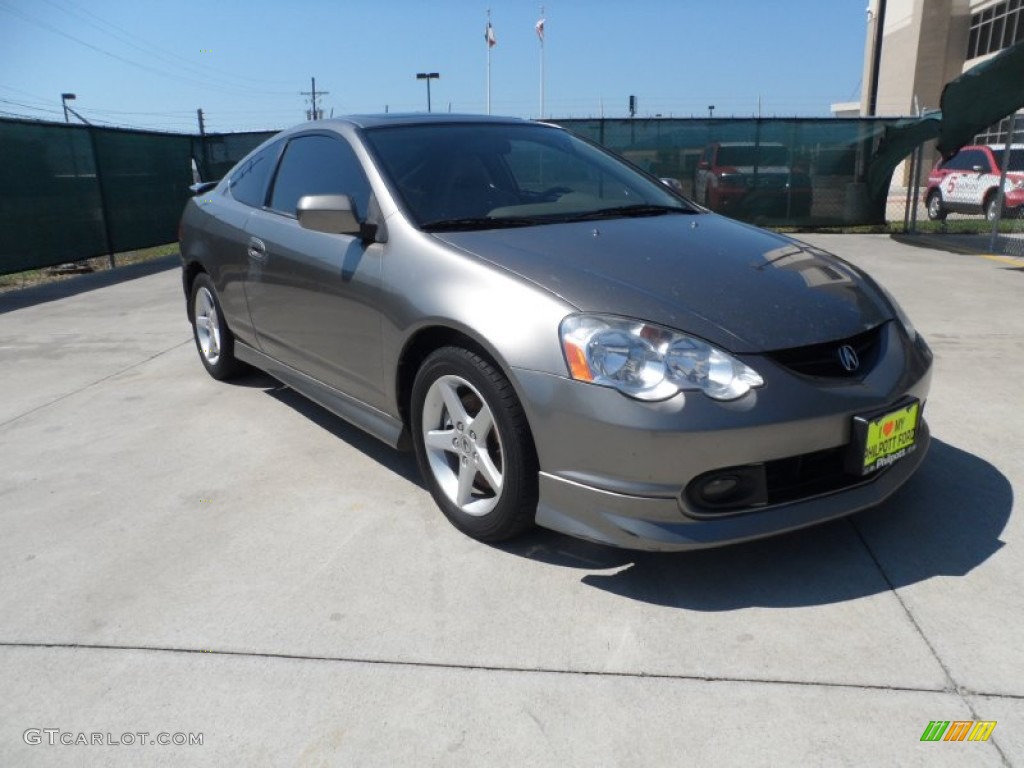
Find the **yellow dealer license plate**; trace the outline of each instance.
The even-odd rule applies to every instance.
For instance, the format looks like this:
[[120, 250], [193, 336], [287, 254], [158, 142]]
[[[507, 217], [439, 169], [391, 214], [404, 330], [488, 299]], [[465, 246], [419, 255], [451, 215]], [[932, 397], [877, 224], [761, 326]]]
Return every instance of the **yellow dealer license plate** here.
[[920, 401], [913, 400], [895, 409], [876, 415], [855, 418], [854, 425], [862, 449], [860, 453], [860, 474], [867, 475], [890, 465], [913, 452], [916, 448], [916, 437], [920, 413]]

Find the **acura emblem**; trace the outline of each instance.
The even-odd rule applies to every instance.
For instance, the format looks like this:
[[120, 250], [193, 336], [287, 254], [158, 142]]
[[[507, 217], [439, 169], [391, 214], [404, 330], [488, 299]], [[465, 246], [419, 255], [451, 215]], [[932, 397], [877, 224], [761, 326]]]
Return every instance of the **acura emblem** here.
[[854, 372], [859, 368], [860, 362], [856, 350], [851, 346], [847, 344], [838, 348], [837, 355], [840, 363], [847, 372]]

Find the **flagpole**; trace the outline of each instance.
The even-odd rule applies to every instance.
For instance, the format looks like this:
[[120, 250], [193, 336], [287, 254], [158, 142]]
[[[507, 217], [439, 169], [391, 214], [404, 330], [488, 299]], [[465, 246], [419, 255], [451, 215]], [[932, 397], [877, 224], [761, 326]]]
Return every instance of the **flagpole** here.
[[492, 46], [491, 39], [492, 30], [491, 23], [491, 12], [489, 8], [487, 11], [487, 38], [485, 42], [487, 50], [486, 87], [486, 114], [491, 115], [491, 50]]
[[545, 20], [544, 15], [544, 6], [540, 5], [540, 12], [539, 30], [540, 46], [540, 119], [544, 119], [545, 113], [544, 82], [544, 41], [545, 33], [544, 24]]

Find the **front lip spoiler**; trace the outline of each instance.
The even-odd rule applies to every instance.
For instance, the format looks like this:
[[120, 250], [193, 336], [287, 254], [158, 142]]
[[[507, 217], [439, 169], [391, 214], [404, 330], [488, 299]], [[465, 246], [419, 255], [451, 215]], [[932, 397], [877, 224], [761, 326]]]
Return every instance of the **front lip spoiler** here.
[[869, 481], [839, 491], [764, 508], [741, 515], [726, 515], [716, 519], [697, 519], [685, 517], [677, 498], [631, 496], [603, 490], [541, 472], [537, 524], [584, 540], [626, 549], [670, 552], [716, 547], [767, 537], [833, 520], [883, 503], [913, 475], [923, 461], [930, 445], [930, 430], [923, 419], [918, 450]]

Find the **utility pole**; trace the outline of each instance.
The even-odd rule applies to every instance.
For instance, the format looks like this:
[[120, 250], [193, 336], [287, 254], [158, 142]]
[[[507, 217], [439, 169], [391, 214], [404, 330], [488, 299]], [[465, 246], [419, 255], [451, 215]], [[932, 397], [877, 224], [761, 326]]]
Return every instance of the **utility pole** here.
[[204, 114], [202, 108], [198, 108], [197, 111], [198, 122], [199, 132], [201, 136], [205, 136]]
[[311, 80], [311, 92], [300, 92], [300, 95], [311, 96], [312, 109], [307, 111], [307, 120], [313, 120], [323, 119], [322, 110], [318, 108], [317, 97], [320, 96], [329, 95], [329, 92], [324, 91], [316, 92], [315, 76]]
[[65, 122], [69, 124], [69, 119], [67, 101], [76, 99], [76, 94], [72, 93], [62, 93], [61, 95], [63, 111], [64, 111]]

